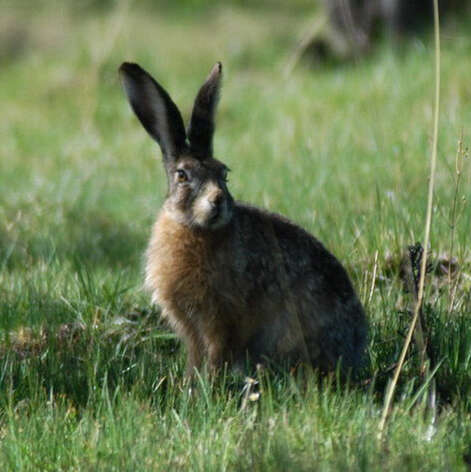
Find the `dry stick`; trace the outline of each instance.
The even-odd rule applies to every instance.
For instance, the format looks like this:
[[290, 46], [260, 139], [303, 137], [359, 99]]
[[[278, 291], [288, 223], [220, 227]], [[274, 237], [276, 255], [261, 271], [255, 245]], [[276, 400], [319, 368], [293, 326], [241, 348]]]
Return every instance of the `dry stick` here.
[[[92, 45], [90, 52], [92, 59], [92, 69], [89, 74], [90, 80], [90, 89], [95, 92], [98, 86], [99, 80], [99, 71], [101, 67], [109, 57], [115, 45], [120, 33], [130, 7], [131, 0], [124, 0], [118, 4], [111, 16], [109, 27], [102, 41], [94, 47]], [[90, 124], [97, 108], [98, 103], [95, 99], [93, 103], [90, 99], [85, 105], [86, 110], [85, 123], [85, 128], [91, 128]]]
[[371, 286], [368, 298], [367, 304], [369, 305], [371, 301], [374, 291], [376, 281], [376, 277], [378, 264], [378, 251], [376, 251], [375, 254], [374, 258], [374, 262], [372, 278]]
[[[324, 11], [312, 25], [307, 32], [302, 38], [298, 45], [285, 64], [283, 74], [286, 79], [289, 75], [290, 76], [302, 56], [313, 42], [314, 40], [331, 20], [328, 13]], [[341, 13], [347, 29], [347, 39], [356, 57], [358, 54], [358, 47], [368, 39], [362, 39], [363, 32], [358, 32], [354, 23], [352, 9], [346, 0], [339, 0]]]
[[[454, 249], [455, 232], [457, 219], [457, 208], [459, 189], [463, 166], [463, 158], [464, 154], [463, 147], [463, 129], [461, 129], [457, 152], [455, 160], [455, 169], [456, 175], [454, 195], [450, 218], [451, 233], [450, 234], [450, 249], [448, 265], [448, 282], [450, 290], [450, 298], [448, 311], [449, 315], [453, 309], [456, 290], [457, 284], [453, 286], [452, 281], [452, 272], [451, 268]], [[459, 281], [459, 276], [455, 278]]]
[[430, 166], [430, 178], [428, 192], [427, 213], [426, 217], [424, 243], [424, 253], [421, 263], [421, 271], [419, 283], [418, 299], [416, 304], [412, 321], [404, 343], [402, 351], [391, 383], [387, 391], [386, 397], [381, 419], [379, 425], [379, 438], [382, 439], [385, 425], [388, 417], [394, 393], [414, 331], [418, 320], [424, 292], [424, 285], [427, 257], [427, 248], [429, 243], [432, 214], [432, 210], [437, 152], [439, 111], [440, 87], [440, 40], [439, 19], [438, 0], [434, 0], [433, 4], [434, 8], [435, 63], [435, 107], [432, 152]]
[[315, 37], [319, 35], [320, 31], [324, 28], [328, 21], [327, 15], [321, 15], [312, 25], [309, 29], [296, 48], [292, 54], [289, 58], [284, 68], [283, 74], [285, 78], [289, 76], [293, 71], [302, 56]]

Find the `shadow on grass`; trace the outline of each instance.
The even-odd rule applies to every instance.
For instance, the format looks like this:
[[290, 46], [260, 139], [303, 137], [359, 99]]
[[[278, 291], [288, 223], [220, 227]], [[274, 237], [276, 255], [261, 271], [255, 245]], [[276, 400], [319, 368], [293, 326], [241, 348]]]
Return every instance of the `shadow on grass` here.
[[37, 396], [47, 392], [66, 397], [77, 407], [85, 407], [94, 396], [102, 393], [104, 388], [111, 392], [137, 390], [150, 399], [160, 381], [179, 366], [178, 357], [179, 346], [174, 335], [168, 332], [159, 321], [157, 313], [150, 311], [136, 320], [115, 318], [96, 326], [79, 323], [65, 323], [53, 329], [44, 326], [34, 329], [23, 328], [9, 334], [0, 344], [0, 396], [14, 405], [22, 401], [33, 401]]
[[5, 290], [0, 298], [0, 311], [1, 315], [0, 326], [0, 331], [7, 332], [20, 326], [34, 327], [43, 324], [53, 327], [76, 318], [77, 314], [73, 307], [64, 299], [57, 297], [51, 296], [46, 287], [38, 287], [33, 284], [23, 280], [17, 293], [9, 292]]
[[[98, 387], [102, 389], [104, 384], [113, 392], [118, 386], [122, 390], [131, 390], [137, 387], [142, 394], [151, 398], [154, 394], [158, 383], [162, 381], [161, 391], [165, 390], [170, 372], [177, 378], [183, 378], [183, 358], [180, 354], [180, 345], [175, 336], [161, 323], [157, 312], [149, 312], [124, 317], [118, 316], [105, 319], [97, 326], [86, 326], [80, 323], [65, 323], [53, 328], [38, 327], [35, 331], [28, 329], [19, 329], [0, 345], [0, 363], [4, 386], [8, 385], [21, 397], [32, 396], [39, 386], [59, 394], [64, 394], [79, 405], [83, 405]], [[455, 314], [453, 321], [442, 319], [428, 312], [429, 324], [433, 326], [431, 343], [436, 351], [436, 358], [444, 362], [436, 375], [437, 391], [441, 404], [450, 404], [458, 397], [465, 397], [470, 394], [471, 376], [470, 356], [471, 350], [471, 328], [465, 315]], [[373, 392], [380, 404], [392, 372], [384, 368], [379, 371], [372, 383], [364, 381], [373, 374], [370, 370], [364, 370], [357, 381], [349, 384], [349, 388]], [[399, 390], [412, 388], [410, 382], [415, 382], [415, 389], [420, 387], [417, 354], [413, 350], [408, 360], [408, 366], [401, 377]], [[269, 369], [266, 373], [271, 382], [283, 382], [290, 378], [302, 385], [302, 373], [295, 371]], [[342, 391], [345, 384], [334, 377], [326, 381]], [[445, 339], [439, 334], [445, 332], [451, 333]], [[401, 345], [401, 338], [397, 337], [396, 344]]]
[[67, 233], [63, 243], [58, 252], [66, 257], [73, 257], [84, 262], [100, 264], [110, 266], [123, 266], [134, 263], [139, 265], [148, 237], [148, 230], [144, 231], [135, 224], [119, 222], [106, 214], [95, 212], [91, 212], [83, 214], [71, 212], [67, 217]]
[[123, 267], [133, 265], [139, 266], [150, 230], [144, 230], [134, 223], [123, 223], [104, 213], [96, 211], [80, 211], [76, 209], [71, 209], [63, 216], [63, 221], [59, 224], [52, 220], [50, 225], [40, 222], [42, 227], [38, 230], [33, 228], [18, 229], [15, 234], [5, 228], [0, 228], [0, 265], [10, 270], [26, 268], [41, 262], [50, 263], [53, 259], [66, 260], [79, 260], [90, 266]]
[[[427, 330], [427, 351], [431, 372], [438, 365], [438, 369], [434, 376], [438, 405], [453, 405], [458, 399], [469, 398], [471, 394], [471, 326], [467, 309], [451, 312], [438, 309], [431, 304], [424, 304], [424, 319]], [[408, 330], [412, 314], [407, 310], [394, 313], [388, 326], [378, 327], [371, 331], [375, 333], [372, 341], [375, 356], [374, 363], [375, 367], [371, 378], [366, 380], [365, 384], [376, 394], [381, 401], [391, 379]], [[420, 357], [416, 344], [412, 343], [407, 355], [404, 367], [399, 378], [397, 398], [401, 398], [401, 392], [410, 393], [419, 390], [424, 383], [428, 383], [431, 379], [424, 378], [420, 365]], [[471, 402], [466, 407], [471, 407]], [[385, 331], [389, 336], [384, 335]]]
[[[183, 381], [184, 363], [179, 341], [161, 321], [158, 312], [149, 310], [134, 310], [123, 315], [103, 314], [86, 325], [81, 321], [52, 326], [44, 324], [35, 328], [18, 328], [0, 341], [0, 382], [2, 393], [14, 392], [14, 404], [24, 399], [33, 398], [40, 390], [65, 395], [78, 406], [84, 406], [91, 396], [107, 387], [108, 391], [137, 391], [145, 398], [167, 402], [166, 391], [175, 387], [175, 381]], [[471, 326], [466, 312], [458, 312], [449, 317], [429, 306], [426, 310], [426, 318], [430, 331], [430, 344], [433, 349], [433, 366], [441, 363], [435, 378], [439, 405], [453, 404], [458, 398], [467, 398], [471, 393]], [[390, 366], [402, 344], [403, 337], [399, 330], [397, 336], [390, 343], [376, 345], [377, 358], [372, 366], [363, 370], [355, 381], [345, 382], [335, 376], [326, 378], [326, 387], [342, 390], [346, 389], [373, 394], [380, 405], [392, 374]], [[401, 397], [401, 390], [407, 394], [420, 389], [423, 382], [419, 372], [418, 352], [413, 348], [409, 356], [399, 384], [397, 398]], [[287, 386], [293, 381], [302, 387], [304, 378], [302, 369], [285, 369], [281, 371], [269, 368], [262, 370], [262, 379], [266, 378], [271, 383]], [[226, 376], [221, 374], [222, 384], [228, 385]], [[324, 380], [320, 377], [319, 387], [323, 388]], [[235, 387], [240, 393], [240, 380]], [[259, 371], [252, 373], [259, 379]], [[407, 322], [405, 318], [402, 323], [406, 328]]]

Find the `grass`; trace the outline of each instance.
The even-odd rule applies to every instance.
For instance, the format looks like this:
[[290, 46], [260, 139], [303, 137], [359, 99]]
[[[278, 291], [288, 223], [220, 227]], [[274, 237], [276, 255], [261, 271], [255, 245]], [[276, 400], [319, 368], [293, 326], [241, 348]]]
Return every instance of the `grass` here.
[[[24, 34], [24, 48], [0, 49], [2, 65], [0, 88], [2, 145], [0, 151], [0, 465], [2, 470], [414, 470], [466, 470], [471, 457], [471, 293], [469, 237], [471, 226], [469, 160], [460, 153], [461, 176], [456, 173], [456, 155], [461, 132], [466, 147], [471, 120], [470, 49], [469, 22], [465, 20], [444, 28], [442, 39], [442, 84], [437, 176], [430, 250], [435, 271], [427, 278], [424, 310], [437, 392], [436, 402], [430, 401], [427, 379], [419, 377], [417, 351], [408, 356], [382, 442], [377, 436], [386, 387], [410, 322], [410, 299], [401, 282], [401, 258], [407, 246], [423, 238], [433, 107], [433, 41], [405, 42], [392, 49], [386, 44], [361, 63], [314, 69], [299, 66], [287, 80], [282, 72], [300, 31], [313, 19], [301, 1], [293, 9], [251, 9], [235, 5], [205, 7], [197, 14], [140, 6], [135, 3], [83, 11], [45, 3], [34, 11], [25, 2], [5, 7], [4, 21]], [[158, 150], [141, 129], [125, 101], [115, 72], [123, 60], [135, 60], [154, 73], [188, 116], [195, 93], [214, 62], [222, 59], [226, 73], [215, 144], [216, 154], [233, 169], [229, 182], [234, 196], [283, 213], [313, 232], [344, 262], [367, 310], [370, 322], [369, 367], [363, 372], [360, 384], [345, 385], [277, 373], [260, 373], [260, 398], [245, 403], [241, 380], [228, 375], [214, 381], [202, 378], [191, 392], [183, 380], [184, 354], [176, 340], [161, 323], [142, 288], [142, 259], [153, 218], [165, 195], [165, 180]], [[450, 281], [445, 269], [453, 256], [458, 263]]]

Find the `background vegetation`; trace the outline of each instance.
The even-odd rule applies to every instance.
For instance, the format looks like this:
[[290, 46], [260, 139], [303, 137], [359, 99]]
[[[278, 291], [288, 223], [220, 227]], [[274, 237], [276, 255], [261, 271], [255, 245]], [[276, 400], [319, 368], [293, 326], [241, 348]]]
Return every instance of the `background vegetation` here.
[[[2, 2], [0, 24], [0, 331], [0, 466], [1, 470], [466, 470], [471, 462], [471, 357], [470, 170], [466, 152], [471, 121], [471, 49], [470, 20], [449, 21], [442, 34], [442, 96], [437, 183], [431, 241], [431, 266], [424, 311], [434, 383], [420, 375], [416, 350], [409, 355], [385, 436], [380, 442], [377, 435], [384, 393], [410, 320], [411, 294], [404, 289], [404, 251], [423, 236], [433, 104], [433, 44], [430, 37], [380, 46], [364, 61], [313, 68], [301, 64], [286, 76], [286, 66], [300, 36], [317, 17], [309, 1], [265, 2], [254, 8], [242, 1], [226, 3], [192, 0], [175, 6], [161, 2], [109, 2]], [[142, 256], [154, 216], [165, 195], [165, 180], [157, 147], [149, 140], [126, 104], [116, 72], [123, 59], [140, 63], [164, 84], [187, 117], [196, 91], [215, 61], [222, 60], [226, 73], [215, 144], [216, 155], [233, 169], [229, 183], [235, 197], [283, 213], [313, 232], [344, 262], [365, 305], [371, 325], [368, 366], [356, 384], [344, 385], [291, 373], [260, 373], [258, 394], [252, 395], [242, 381], [227, 376], [213, 381], [201, 378], [191, 392], [183, 379], [184, 355], [175, 338], [159, 322], [158, 313], [142, 290]]]

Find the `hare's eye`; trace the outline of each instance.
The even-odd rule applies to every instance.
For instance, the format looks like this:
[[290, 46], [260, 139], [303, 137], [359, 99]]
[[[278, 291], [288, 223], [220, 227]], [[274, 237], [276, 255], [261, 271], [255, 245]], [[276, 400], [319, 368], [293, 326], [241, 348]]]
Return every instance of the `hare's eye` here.
[[187, 182], [189, 179], [187, 173], [182, 169], [178, 169], [176, 172], [176, 174], [177, 182], [180, 183]]

